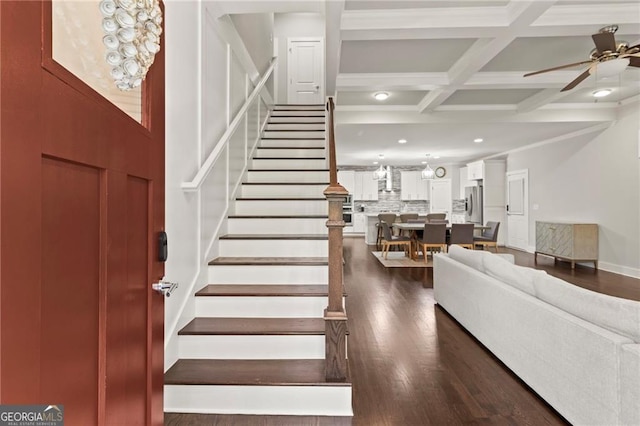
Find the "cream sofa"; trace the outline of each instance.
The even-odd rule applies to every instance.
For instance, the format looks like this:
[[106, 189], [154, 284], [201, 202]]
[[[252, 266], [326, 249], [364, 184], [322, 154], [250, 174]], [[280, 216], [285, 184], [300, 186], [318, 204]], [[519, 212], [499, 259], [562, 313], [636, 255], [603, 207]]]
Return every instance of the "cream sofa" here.
[[436, 255], [434, 259], [434, 296], [438, 304], [442, 307], [539, 395], [571, 423], [577, 425], [640, 425], [640, 303], [597, 293], [578, 287], [534, 269], [517, 266], [503, 257], [483, 251], [472, 251], [453, 246], [449, 253]]

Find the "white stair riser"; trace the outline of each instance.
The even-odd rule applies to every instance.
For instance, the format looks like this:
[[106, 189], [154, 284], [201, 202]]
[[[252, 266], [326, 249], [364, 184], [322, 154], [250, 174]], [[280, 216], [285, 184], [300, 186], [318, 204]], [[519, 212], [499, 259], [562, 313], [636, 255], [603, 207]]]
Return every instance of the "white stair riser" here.
[[286, 266], [272, 265], [212, 265], [208, 267], [209, 284], [327, 284], [328, 280], [328, 269], [327, 265], [290, 265]]
[[263, 158], [264, 157], [284, 157], [307, 158], [316, 158], [325, 157], [325, 152], [324, 148], [320, 149], [294, 149], [296, 148], [288, 149], [262, 148], [256, 151], [256, 156]]
[[164, 385], [164, 412], [239, 414], [274, 415], [301, 415], [352, 416], [351, 386], [223, 386], [201, 385]]
[[321, 148], [325, 148], [325, 141], [323, 140], [287, 139], [267, 139], [260, 141], [260, 147], [266, 148], [273, 147], [279, 148], [284, 147], [288, 148], [301, 147]]
[[328, 182], [316, 185], [243, 185], [241, 188], [242, 197], [301, 197], [303, 196], [316, 198], [320, 198], [324, 197], [323, 191], [328, 187]]
[[324, 131], [325, 127], [324, 123], [295, 123], [297, 124], [289, 123], [280, 124], [278, 123], [271, 123], [271, 122], [267, 124], [266, 130], [271, 131], [279, 130], [283, 131], [290, 130], [298, 130], [313, 131], [320, 130]]
[[240, 215], [328, 215], [328, 202], [324, 200], [235, 200], [235, 214]]
[[307, 111], [304, 110], [294, 111], [275, 110], [271, 112], [270, 118], [277, 117], [281, 117], [283, 116], [288, 118], [294, 116], [321, 116], [325, 118], [324, 111], [307, 110]]
[[249, 171], [247, 174], [247, 182], [294, 182], [317, 183], [325, 183], [329, 181], [329, 175], [328, 171], [265, 171], [261, 172]]
[[251, 318], [321, 318], [324, 310], [327, 306], [328, 300], [327, 296], [320, 297], [300, 296], [273, 296], [269, 297], [251, 296], [198, 296], [195, 301], [195, 317], [218, 318], [228, 317]]
[[206, 335], [196, 336], [186, 335], [179, 337], [179, 357], [185, 359], [323, 359], [325, 355], [325, 335]]
[[328, 241], [324, 240], [284, 240], [280, 239], [276, 240], [231, 240], [225, 239], [220, 241], [220, 256], [229, 257], [328, 257]]
[[305, 123], [320, 123], [324, 125], [325, 121], [325, 117], [280, 117], [272, 115], [269, 120], [269, 123], [277, 124], [278, 123], [296, 123], [300, 122]]
[[312, 160], [308, 159], [272, 159], [252, 159], [252, 169], [325, 169], [327, 166], [327, 162], [323, 159]]
[[291, 138], [295, 139], [302, 138], [310, 138], [314, 139], [321, 138], [325, 138], [325, 131], [290, 131], [282, 130], [280, 131], [265, 131], [263, 134], [263, 138]]
[[246, 219], [232, 218], [228, 220], [228, 233], [233, 234], [273, 234], [274, 230], [281, 234], [293, 235], [296, 234], [314, 234], [327, 235], [328, 231], [326, 224], [327, 218], [309, 219], [272, 219], [268, 218], [254, 219]]
[[280, 105], [273, 105], [273, 111], [290, 110], [304, 111], [311, 110], [323, 112], [325, 111], [325, 105], [321, 104], [320, 105], [286, 104]]

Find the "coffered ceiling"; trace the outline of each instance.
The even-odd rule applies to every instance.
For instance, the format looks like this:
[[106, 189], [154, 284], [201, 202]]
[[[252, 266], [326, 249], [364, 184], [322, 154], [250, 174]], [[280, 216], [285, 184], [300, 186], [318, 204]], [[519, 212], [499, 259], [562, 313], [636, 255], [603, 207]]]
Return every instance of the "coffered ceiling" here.
[[[371, 165], [382, 152], [388, 165], [419, 164], [426, 154], [439, 155], [441, 163], [460, 163], [496, 155], [531, 144], [553, 140], [592, 138], [615, 120], [618, 109], [637, 102], [640, 92], [640, 69], [628, 67], [621, 75], [607, 79], [589, 77], [572, 91], [560, 92], [562, 88], [585, 70], [587, 66], [566, 69], [524, 78], [524, 73], [589, 59], [594, 44], [590, 36], [606, 25], [617, 24], [616, 40], [640, 44], [640, 1], [575, 0], [557, 1], [534, 0], [490, 1], [376, 1], [346, 0], [339, 15], [340, 43], [334, 53], [328, 45], [327, 55], [338, 54], [339, 60], [336, 82], [336, 132], [339, 164]], [[597, 100], [591, 94], [598, 88], [611, 88], [613, 94]], [[372, 98], [376, 91], [386, 91], [390, 96], [384, 102]], [[474, 138], [484, 138], [484, 143], [473, 143]], [[406, 144], [397, 144], [398, 139], [408, 139]]]

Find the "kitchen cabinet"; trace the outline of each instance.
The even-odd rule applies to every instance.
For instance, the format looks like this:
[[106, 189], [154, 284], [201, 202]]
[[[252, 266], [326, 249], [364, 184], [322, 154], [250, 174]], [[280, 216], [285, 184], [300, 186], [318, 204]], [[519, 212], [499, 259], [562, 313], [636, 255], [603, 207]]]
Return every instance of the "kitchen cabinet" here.
[[364, 213], [354, 213], [353, 218], [353, 232], [356, 233], [360, 233], [364, 234], [365, 233], [366, 223], [366, 217]]
[[365, 200], [378, 200], [378, 180], [373, 179], [373, 172], [365, 171], [362, 172], [359, 171], [355, 172], [354, 197], [354, 201]]
[[537, 255], [540, 254], [551, 256], [557, 259], [566, 260], [571, 262], [571, 268], [575, 269], [575, 262], [586, 261], [592, 261], [596, 270], [597, 268], [598, 252], [598, 224], [584, 224], [549, 222], [544, 222], [536, 221], [536, 249], [534, 255], [534, 261], [537, 262]]
[[355, 190], [355, 171], [351, 170], [338, 170], [338, 181], [350, 194], [354, 194]]
[[485, 163], [482, 161], [478, 161], [471, 163], [467, 164], [467, 180], [479, 180], [484, 179], [484, 167]]
[[401, 171], [401, 200], [429, 200], [429, 181], [421, 179], [421, 171]]

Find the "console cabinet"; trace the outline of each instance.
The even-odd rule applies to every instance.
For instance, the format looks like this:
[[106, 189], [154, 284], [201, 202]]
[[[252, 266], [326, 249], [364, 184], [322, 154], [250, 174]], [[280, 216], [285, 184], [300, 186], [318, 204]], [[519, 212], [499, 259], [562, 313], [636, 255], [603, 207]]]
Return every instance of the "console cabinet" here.
[[534, 261], [537, 262], [537, 255], [542, 254], [554, 257], [556, 259], [571, 261], [571, 268], [574, 269], [576, 262], [588, 261], [593, 261], [595, 269], [597, 269], [598, 253], [598, 224], [592, 224], [562, 223], [556, 222], [544, 222], [536, 221], [536, 250], [534, 254]]

